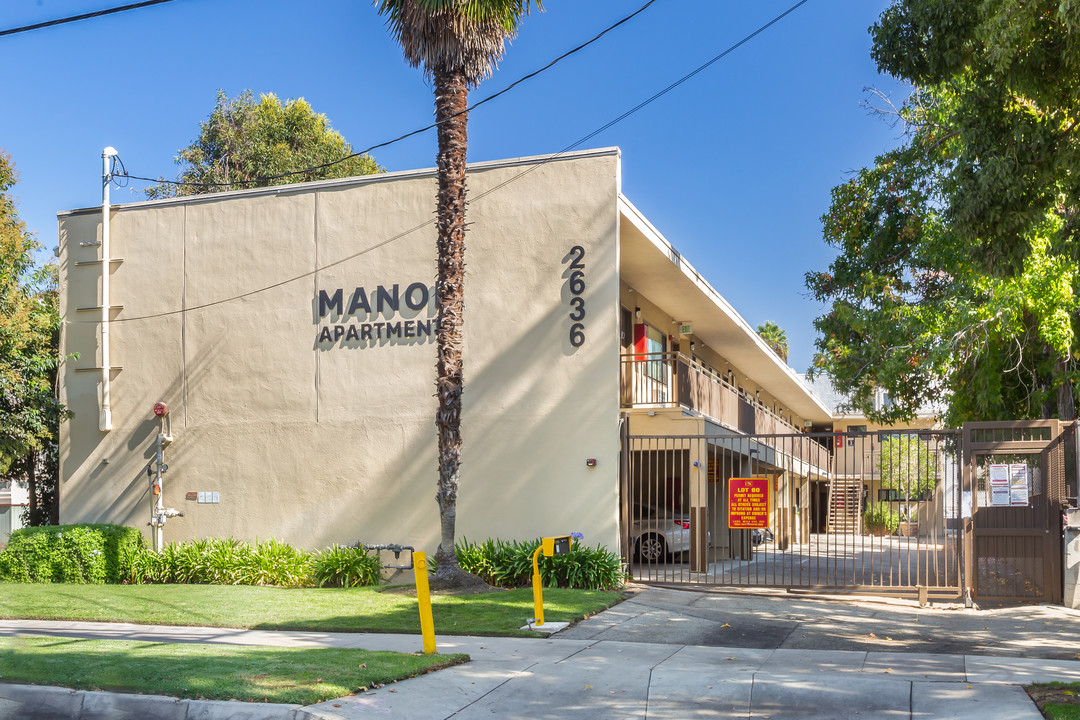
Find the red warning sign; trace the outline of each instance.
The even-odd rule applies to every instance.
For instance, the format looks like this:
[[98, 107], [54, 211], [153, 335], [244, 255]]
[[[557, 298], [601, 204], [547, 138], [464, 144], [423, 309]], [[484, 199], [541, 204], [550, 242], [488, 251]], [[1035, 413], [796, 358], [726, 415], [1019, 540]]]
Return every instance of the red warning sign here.
[[728, 503], [729, 513], [729, 529], [745, 529], [766, 528], [769, 524], [769, 478], [730, 478], [729, 483]]

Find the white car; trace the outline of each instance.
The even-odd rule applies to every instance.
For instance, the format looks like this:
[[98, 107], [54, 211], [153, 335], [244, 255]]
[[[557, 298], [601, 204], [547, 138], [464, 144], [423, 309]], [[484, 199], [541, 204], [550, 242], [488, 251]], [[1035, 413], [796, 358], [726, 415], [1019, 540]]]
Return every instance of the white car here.
[[690, 516], [667, 508], [658, 508], [646, 505], [634, 504], [631, 509], [630, 537], [632, 555], [642, 562], [656, 563], [670, 555], [690, 550]]

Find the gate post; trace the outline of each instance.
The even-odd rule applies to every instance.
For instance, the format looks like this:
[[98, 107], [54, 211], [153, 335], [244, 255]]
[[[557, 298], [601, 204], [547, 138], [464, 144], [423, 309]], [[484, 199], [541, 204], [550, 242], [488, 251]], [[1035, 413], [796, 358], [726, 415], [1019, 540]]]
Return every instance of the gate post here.
[[974, 480], [975, 476], [974, 455], [971, 448], [972, 430], [968, 423], [964, 423], [961, 433], [962, 469], [961, 498], [961, 513], [963, 532], [963, 572], [961, 580], [961, 590], [965, 604], [970, 607], [974, 590], [974, 515], [975, 495]]
[[690, 465], [689, 469], [690, 521], [690, 573], [706, 573], [708, 568], [708, 472], [707, 443], [701, 438], [692, 438], [689, 443]]

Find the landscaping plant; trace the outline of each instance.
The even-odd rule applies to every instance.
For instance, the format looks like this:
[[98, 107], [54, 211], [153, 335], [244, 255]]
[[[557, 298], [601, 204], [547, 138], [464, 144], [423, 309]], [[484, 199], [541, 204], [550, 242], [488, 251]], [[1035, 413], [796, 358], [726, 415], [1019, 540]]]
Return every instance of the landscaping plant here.
[[[544, 586], [594, 590], [621, 588], [627, 578], [620, 557], [605, 548], [584, 546], [575, 541], [569, 553], [550, 557], [540, 556], [537, 563]], [[539, 539], [531, 541], [506, 541], [492, 538], [476, 545], [464, 538], [456, 544], [458, 564], [466, 571], [477, 575], [493, 586], [512, 588], [530, 585], [532, 578], [532, 558], [540, 543]]]
[[313, 562], [313, 574], [316, 585], [320, 587], [342, 587], [346, 588], [378, 585], [381, 575], [381, 563], [378, 555], [371, 555], [363, 548], [342, 547], [335, 544], [315, 556]]
[[[0, 581], [31, 582], [243, 585], [291, 588], [312, 587], [354, 587], [379, 585], [382, 570], [380, 558], [362, 548], [334, 546], [322, 551], [302, 551], [275, 539], [252, 544], [233, 538], [207, 538], [169, 544], [157, 553], [148, 550], [140, 532], [136, 528], [108, 525], [74, 525], [22, 529], [13, 533], [9, 547], [0, 553]], [[532, 577], [532, 558], [541, 540], [521, 541], [487, 540], [476, 545], [463, 538], [455, 547], [460, 567], [497, 587], [514, 588], [530, 585]], [[592, 548], [575, 543], [568, 554], [539, 558], [538, 563], [544, 586], [588, 590], [621, 588], [627, 578], [619, 556], [601, 547]]]
[[136, 528], [103, 524], [27, 527], [12, 532], [7, 546], [0, 554], [0, 579], [18, 582], [116, 583], [125, 581], [130, 576], [137, 557], [145, 551], [145, 540]]
[[891, 506], [883, 504], [875, 504], [867, 508], [864, 514], [864, 526], [868, 532], [874, 533], [875, 532], [890, 535], [896, 534], [899, 527], [900, 519], [899, 515]]

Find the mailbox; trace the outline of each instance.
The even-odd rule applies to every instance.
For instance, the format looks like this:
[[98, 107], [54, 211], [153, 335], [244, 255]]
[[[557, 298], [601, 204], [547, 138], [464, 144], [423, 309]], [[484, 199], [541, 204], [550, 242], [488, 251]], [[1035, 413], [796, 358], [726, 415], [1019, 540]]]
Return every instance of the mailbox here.
[[571, 549], [571, 536], [557, 536], [542, 539], [542, 549], [544, 556], [549, 557], [569, 553]]
[[572, 536], [565, 536], [543, 537], [539, 546], [533, 554], [533, 573], [532, 580], [534, 600], [535, 626], [544, 626], [544, 618], [542, 594], [542, 581], [538, 564], [538, 558], [541, 553], [547, 557], [569, 553], [571, 548]]

